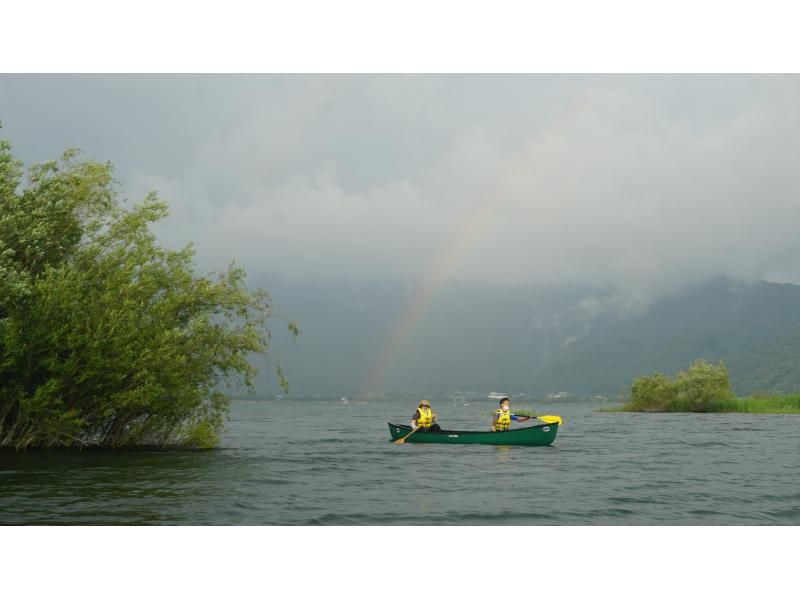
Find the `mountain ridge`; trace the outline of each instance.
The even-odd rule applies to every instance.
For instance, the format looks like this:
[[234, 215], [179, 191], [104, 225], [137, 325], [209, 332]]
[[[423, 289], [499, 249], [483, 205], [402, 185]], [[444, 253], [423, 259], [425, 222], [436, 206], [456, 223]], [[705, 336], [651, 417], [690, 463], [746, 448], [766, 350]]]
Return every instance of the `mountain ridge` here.
[[[744, 283], [721, 277], [698, 284], [652, 302], [647, 309], [634, 312], [615, 310], [615, 295], [610, 291], [577, 285], [554, 287], [517, 287], [504, 289], [467, 283], [451, 284], [440, 290], [416, 319], [406, 319], [419, 287], [411, 283], [370, 282], [366, 283], [322, 282], [298, 284], [276, 279], [256, 281], [273, 295], [276, 313], [299, 321], [303, 334], [296, 344], [275, 325], [272, 344], [292, 383], [292, 394], [324, 396], [370, 392], [414, 392], [441, 393], [459, 390], [519, 392], [540, 395], [562, 391], [579, 395], [614, 395], [627, 388], [635, 377], [659, 371], [671, 374], [698, 358], [727, 363], [735, 393], [800, 391], [800, 309], [800, 286], [786, 283]], [[378, 388], [364, 388], [364, 382], [378, 366], [384, 367]], [[407, 322], [396, 348], [387, 345], [399, 322]], [[275, 383], [262, 378], [260, 387], [274, 389]], [[380, 355], [386, 362], [378, 365]]]

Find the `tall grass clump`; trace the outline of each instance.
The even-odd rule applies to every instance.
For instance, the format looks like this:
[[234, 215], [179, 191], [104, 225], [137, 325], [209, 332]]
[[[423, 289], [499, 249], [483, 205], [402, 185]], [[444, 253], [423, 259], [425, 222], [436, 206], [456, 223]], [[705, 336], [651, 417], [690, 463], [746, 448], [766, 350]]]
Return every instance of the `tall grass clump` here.
[[766, 413], [780, 414], [781, 413], [800, 413], [800, 395], [764, 394], [760, 394], [742, 398], [732, 398], [723, 400], [713, 401], [710, 406], [709, 411], [718, 412]]

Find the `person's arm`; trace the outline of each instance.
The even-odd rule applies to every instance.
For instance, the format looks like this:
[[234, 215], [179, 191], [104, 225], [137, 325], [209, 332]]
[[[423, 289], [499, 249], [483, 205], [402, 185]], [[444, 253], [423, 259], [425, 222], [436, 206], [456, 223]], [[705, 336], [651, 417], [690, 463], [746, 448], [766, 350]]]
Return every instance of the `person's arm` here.
[[410, 421], [411, 428], [415, 430], [418, 426], [417, 425], [417, 421], [419, 414], [419, 412], [415, 412]]
[[496, 426], [495, 426], [497, 418], [497, 414], [495, 413], [491, 421], [491, 431], [496, 431]]

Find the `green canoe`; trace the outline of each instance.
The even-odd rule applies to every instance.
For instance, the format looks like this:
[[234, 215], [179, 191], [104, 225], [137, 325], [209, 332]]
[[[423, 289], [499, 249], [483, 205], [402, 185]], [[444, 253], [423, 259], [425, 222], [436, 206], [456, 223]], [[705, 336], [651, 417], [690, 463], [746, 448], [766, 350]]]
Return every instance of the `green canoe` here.
[[[452, 431], [444, 430], [439, 432], [425, 431], [418, 431], [408, 437], [405, 443], [475, 444], [506, 445], [545, 446], [552, 444], [556, 437], [559, 425], [555, 423], [545, 424], [499, 432], [485, 431]], [[392, 440], [396, 440], [409, 434], [412, 430], [411, 426], [388, 423]]]

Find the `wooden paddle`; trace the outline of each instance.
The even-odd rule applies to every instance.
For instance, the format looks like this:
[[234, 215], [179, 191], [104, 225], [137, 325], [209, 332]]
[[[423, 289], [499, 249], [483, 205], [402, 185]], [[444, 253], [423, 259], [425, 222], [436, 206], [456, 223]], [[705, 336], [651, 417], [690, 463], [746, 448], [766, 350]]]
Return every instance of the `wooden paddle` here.
[[418, 430], [421, 428], [417, 427], [408, 434], [398, 439], [393, 442], [395, 444], [403, 444], [408, 437], [409, 437]]

